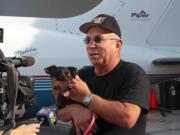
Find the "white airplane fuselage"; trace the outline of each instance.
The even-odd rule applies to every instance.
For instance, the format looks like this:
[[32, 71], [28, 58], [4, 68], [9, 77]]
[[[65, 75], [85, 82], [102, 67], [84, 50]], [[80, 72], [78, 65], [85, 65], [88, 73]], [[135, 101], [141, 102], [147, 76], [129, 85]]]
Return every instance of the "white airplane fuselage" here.
[[154, 0], [141, 0], [137, 1], [123, 0], [104, 0], [95, 7], [88, 11], [77, 16], [60, 18], [33, 17], [15, 16], [5, 16], [0, 14], [0, 26], [3, 30], [3, 42], [0, 42], [0, 49], [2, 50], [6, 57], [12, 57], [33, 56], [35, 59], [35, 63], [33, 66], [25, 68], [20, 67], [21, 74], [26, 75], [33, 76], [35, 80], [35, 90], [39, 101], [44, 100], [42, 96], [38, 92], [48, 93], [50, 96], [51, 90], [51, 82], [49, 77], [45, 74], [44, 69], [46, 67], [55, 64], [61, 66], [75, 66], [79, 68], [90, 64], [86, 52], [86, 47], [83, 41], [84, 35], [79, 30], [79, 26], [83, 23], [89, 21], [98, 14], [103, 13], [109, 14], [115, 16], [121, 28], [123, 43], [123, 47], [121, 53], [121, 59], [139, 64], [146, 72], [149, 78], [153, 80], [152, 82], [156, 82], [155, 80], [171, 77], [176, 77], [180, 76], [180, 63], [170, 64], [163, 64], [155, 65], [152, 61], [161, 58], [180, 58], [180, 38], [177, 37], [180, 35], [179, 23], [180, 24], [179, 10], [180, 0], [164, 0], [160, 1]]

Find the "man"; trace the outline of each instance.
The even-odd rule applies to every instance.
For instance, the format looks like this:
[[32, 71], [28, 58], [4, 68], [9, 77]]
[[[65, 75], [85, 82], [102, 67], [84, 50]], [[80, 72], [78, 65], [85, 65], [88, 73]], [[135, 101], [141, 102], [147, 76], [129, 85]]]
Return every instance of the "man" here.
[[81, 104], [76, 104], [70, 105], [61, 110], [58, 111], [58, 114], [62, 120], [66, 121], [72, 119], [76, 128], [76, 133], [80, 134], [85, 131], [93, 114], [94, 116], [95, 114], [97, 118], [95, 126], [92, 131], [96, 130], [95, 134], [100, 135], [145, 135], [146, 119], [146, 115], [148, 111], [149, 107], [149, 97], [150, 85], [147, 78], [145, 73], [142, 68], [135, 64], [124, 61], [120, 58], [120, 53], [122, 45], [121, 33], [117, 22], [114, 17], [105, 14], [101, 14], [96, 17], [90, 22], [84, 24], [80, 26], [80, 31], [87, 35], [84, 41], [86, 45], [87, 52], [89, 59], [93, 66], [83, 68], [79, 72], [79, 76], [72, 80], [72, 90], [68, 93], [64, 93], [64, 96], [68, 96], [72, 99], [80, 103]]

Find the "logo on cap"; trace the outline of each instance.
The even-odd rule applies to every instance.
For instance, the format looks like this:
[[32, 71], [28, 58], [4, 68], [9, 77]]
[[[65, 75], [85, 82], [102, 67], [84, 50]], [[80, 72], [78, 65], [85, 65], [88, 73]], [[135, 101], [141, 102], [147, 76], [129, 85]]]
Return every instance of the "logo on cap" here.
[[107, 17], [98, 17], [96, 18], [95, 18], [91, 21], [92, 23], [101, 24], [104, 22]]

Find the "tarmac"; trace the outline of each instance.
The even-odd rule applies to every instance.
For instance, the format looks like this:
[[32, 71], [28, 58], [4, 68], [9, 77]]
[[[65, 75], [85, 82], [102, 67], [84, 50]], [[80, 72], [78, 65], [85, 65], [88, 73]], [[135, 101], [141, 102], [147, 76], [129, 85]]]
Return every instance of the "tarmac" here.
[[148, 115], [147, 122], [146, 131], [147, 135], [180, 135], [180, 110], [171, 110], [171, 114], [170, 112], [163, 112], [163, 116], [161, 112], [156, 110], [157, 111], [152, 110]]

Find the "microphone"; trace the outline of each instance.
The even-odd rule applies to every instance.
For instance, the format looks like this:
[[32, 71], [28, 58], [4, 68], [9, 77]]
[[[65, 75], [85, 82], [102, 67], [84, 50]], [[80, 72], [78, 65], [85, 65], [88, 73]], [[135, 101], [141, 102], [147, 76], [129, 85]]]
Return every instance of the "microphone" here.
[[24, 67], [28, 67], [33, 65], [35, 63], [35, 59], [32, 57], [28, 56], [24, 56], [22, 57], [6, 57], [2, 60], [5, 61], [7, 61], [12, 63], [16, 66], [14, 67], [20, 67], [20, 66]]
[[36, 117], [40, 122], [42, 126], [47, 126], [54, 127], [56, 125], [57, 121], [57, 116], [54, 108], [50, 107], [43, 107], [36, 113]]

